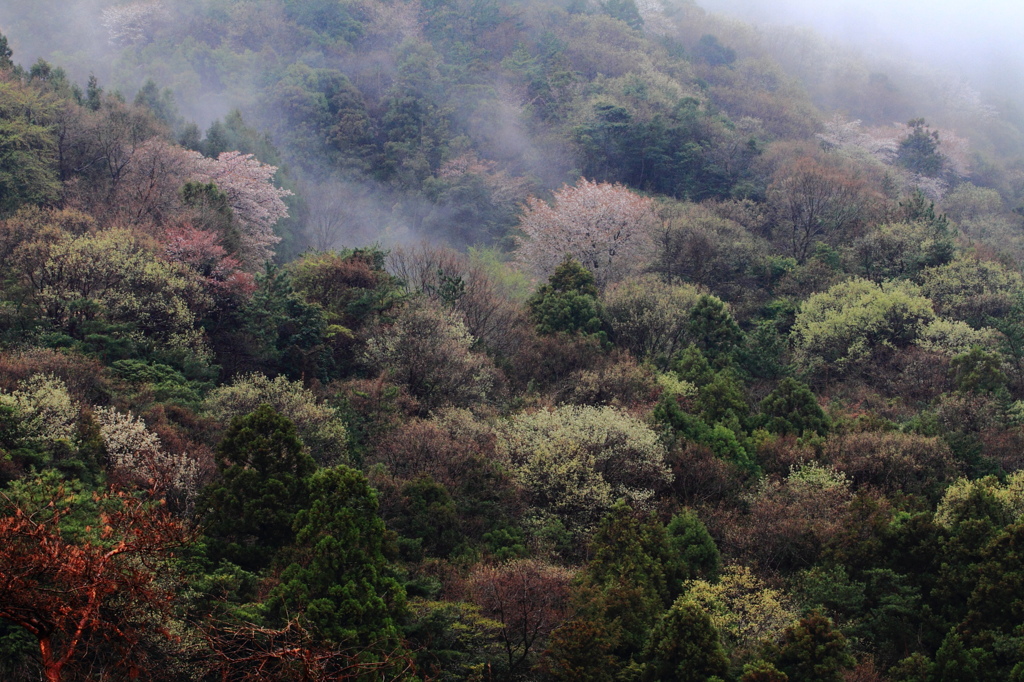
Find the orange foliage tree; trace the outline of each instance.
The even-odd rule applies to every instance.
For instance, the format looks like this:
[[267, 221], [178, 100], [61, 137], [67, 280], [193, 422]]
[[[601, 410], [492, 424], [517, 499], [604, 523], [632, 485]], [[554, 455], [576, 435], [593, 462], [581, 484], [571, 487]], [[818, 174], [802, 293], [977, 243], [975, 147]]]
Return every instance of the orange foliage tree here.
[[161, 579], [168, 571], [167, 559], [191, 538], [188, 529], [159, 504], [150, 503], [115, 489], [89, 498], [45, 477], [17, 491], [0, 492], [0, 617], [24, 629], [37, 639], [43, 675], [48, 682], [59, 682], [74, 663], [90, 654], [115, 655], [115, 665], [137, 677], [139, 664], [137, 644], [150, 634], [159, 634], [173, 596], [174, 582]]

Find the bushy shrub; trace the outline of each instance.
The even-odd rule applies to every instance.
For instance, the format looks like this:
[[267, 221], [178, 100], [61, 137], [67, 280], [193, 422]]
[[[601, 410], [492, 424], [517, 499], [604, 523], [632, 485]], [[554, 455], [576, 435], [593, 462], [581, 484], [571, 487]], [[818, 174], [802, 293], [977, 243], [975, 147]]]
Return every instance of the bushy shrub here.
[[222, 386], [211, 392], [204, 403], [205, 410], [211, 418], [221, 423], [229, 423], [232, 418], [249, 414], [264, 404], [270, 405], [274, 410], [295, 424], [298, 433], [311, 455], [321, 463], [344, 461], [347, 454], [347, 432], [343, 422], [335, 409], [318, 401], [312, 392], [304, 388], [300, 382], [291, 381], [284, 377], [278, 377], [272, 380], [261, 374], [252, 374], [239, 377], [229, 385]]
[[378, 329], [368, 341], [365, 357], [366, 363], [373, 371], [382, 373], [390, 380], [407, 388], [412, 396], [418, 399], [425, 411], [445, 406], [466, 407], [490, 400], [499, 380], [499, 374], [489, 357], [472, 351], [474, 340], [461, 320], [450, 311], [425, 301], [416, 301], [404, 308], [393, 322]]
[[631, 504], [642, 508], [650, 505], [655, 490], [671, 482], [671, 475], [664, 461], [665, 451], [656, 433], [642, 421], [611, 407], [562, 406], [554, 409], [516, 415], [499, 426], [499, 450], [536, 505], [558, 516], [573, 530], [589, 531], [617, 498], [624, 498]]
[[930, 301], [912, 284], [896, 281], [877, 284], [861, 279], [853, 279], [836, 285], [824, 292], [812, 295], [801, 306], [791, 333], [796, 352], [796, 362], [805, 369], [817, 373], [831, 372], [845, 373], [862, 368], [873, 358], [908, 347], [919, 339], [926, 325], [936, 317]]
[[690, 322], [689, 315], [700, 299], [701, 291], [692, 285], [671, 285], [652, 275], [626, 279], [611, 286], [604, 293], [602, 310], [611, 341], [618, 346], [629, 351], [638, 359], [659, 359], [666, 362], [682, 345]]

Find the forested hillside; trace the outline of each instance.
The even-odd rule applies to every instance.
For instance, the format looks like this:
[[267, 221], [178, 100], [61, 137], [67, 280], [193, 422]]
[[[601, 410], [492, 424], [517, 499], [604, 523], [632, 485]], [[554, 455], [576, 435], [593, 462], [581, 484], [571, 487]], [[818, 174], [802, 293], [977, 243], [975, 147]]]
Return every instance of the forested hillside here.
[[990, 102], [956, 75], [839, 47], [807, 31], [749, 26], [685, 2], [485, 0], [37, 0], [0, 3], [0, 672], [2, 680], [388, 680], [642, 682], [948, 682], [1024, 679], [1024, 277], [1024, 119], [1007, 98]]

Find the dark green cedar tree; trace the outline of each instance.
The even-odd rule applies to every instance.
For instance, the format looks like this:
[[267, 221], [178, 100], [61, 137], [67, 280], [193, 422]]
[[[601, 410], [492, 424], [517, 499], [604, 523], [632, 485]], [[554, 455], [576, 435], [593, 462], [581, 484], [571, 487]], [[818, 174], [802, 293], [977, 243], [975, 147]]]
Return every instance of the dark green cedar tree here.
[[541, 286], [528, 302], [531, 318], [537, 326], [538, 333], [545, 335], [564, 333], [604, 336], [594, 275], [568, 254], [560, 265], [556, 267], [547, 284]]
[[382, 647], [386, 649], [396, 646], [400, 639], [398, 623], [405, 613], [405, 591], [393, 575], [385, 552], [392, 540], [378, 512], [377, 496], [361, 473], [344, 465], [318, 471], [309, 478], [309, 505], [294, 517], [295, 544], [288, 552], [291, 562], [281, 573], [279, 585], [271, 592], [268, 602], [269, 611], [282, 621], [295, 614], [322, 639], [339, 644]]
[[760, 404], [764, 428], [773, 433], [802, 435], [806, 432], [824, 436], [829, 431], [829, 421], [809, 387], [793, 378], [787, 376]]
[[210, 553], [213, 558], [224, 558], [248, 570], [269, 566], [276, 552], [294, 541], [293, 523], [296, 514], [307, 506], [309, 501], [307, 479], [315, 469], [315, 462], [304, 450], [293, 423], [273, 410], [269, 405], [262, 405], [250, 414], [233, 419], [216, 452], [220, 478], [205, 490], [199, 507], [205, 514], [205, 531], [210, 540]]
[[643, 652], [644, 665], [641, 677], [642, 682], [708, 682], [715, 678], [724, 678], [728, 672], [729, 662], [717, 632], [708, 614], [698, 605], [681, 597], [664, 615], [651, 631], [649, 641]]

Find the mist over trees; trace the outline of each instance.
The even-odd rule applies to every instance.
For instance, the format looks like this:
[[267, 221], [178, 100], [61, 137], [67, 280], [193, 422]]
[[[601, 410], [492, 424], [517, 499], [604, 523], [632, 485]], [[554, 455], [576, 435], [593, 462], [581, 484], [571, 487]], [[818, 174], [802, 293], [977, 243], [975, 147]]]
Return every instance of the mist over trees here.
[[475, 682], [626, 680], [924, 682], [1021, 678], [1024, 667], [1018, 539], [1024, 507], [1024, 127], [1005, 82], [852, 45], [787, 24], [791, 2], [749, 24], [688, 1], [320, 0], [41, 0], [0, 4], [0, 677], [6, 680], [445, 680]]

